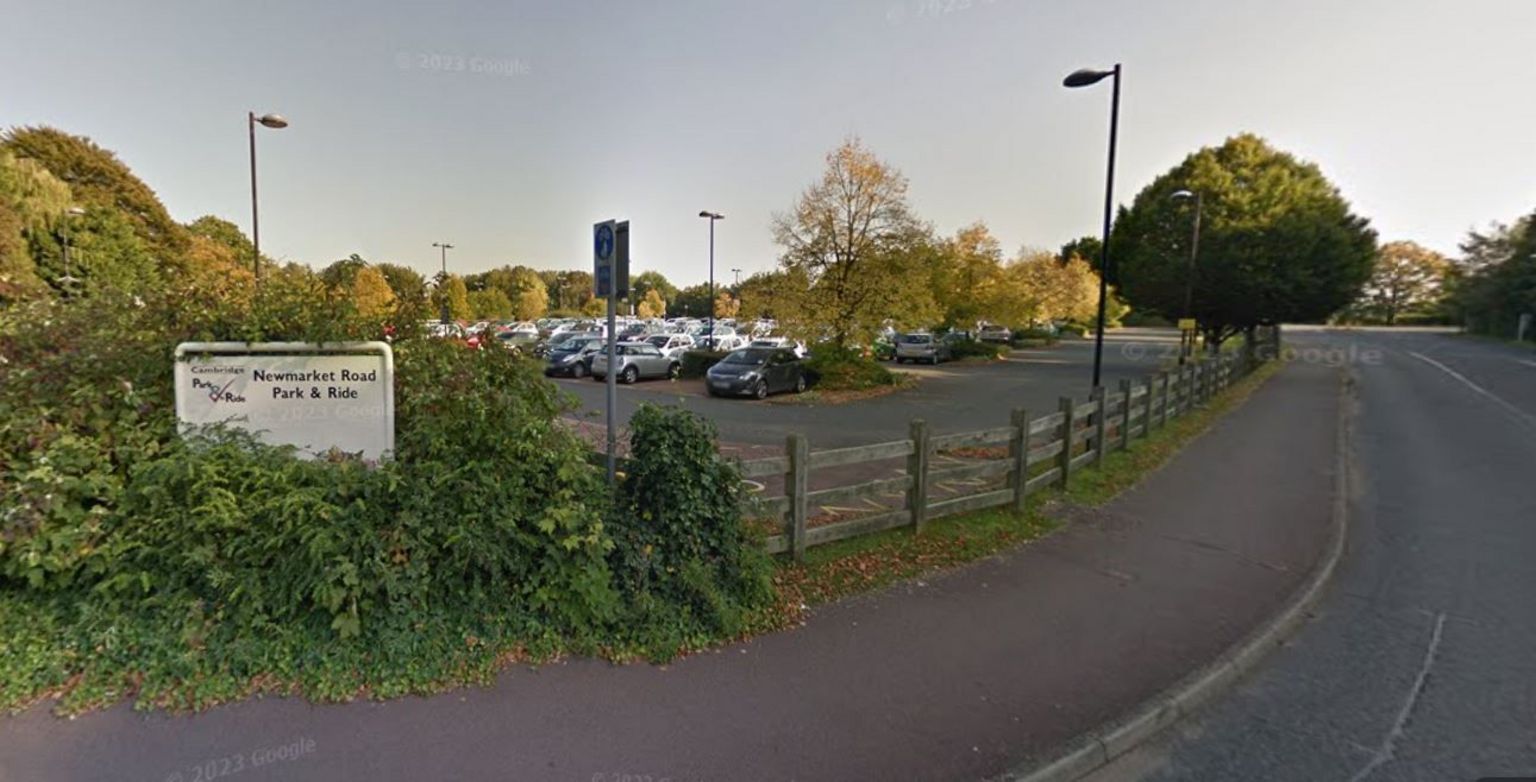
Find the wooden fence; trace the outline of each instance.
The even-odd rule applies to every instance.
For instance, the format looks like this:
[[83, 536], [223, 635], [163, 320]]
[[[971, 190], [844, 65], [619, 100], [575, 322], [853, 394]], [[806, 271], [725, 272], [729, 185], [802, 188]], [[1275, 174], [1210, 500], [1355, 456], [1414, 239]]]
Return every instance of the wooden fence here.
[[[766, 519], [783, 530], [767, 539], [769, 553], [789, 552], [798, 561], [809, 547], [898, 527], [912, 527], [920, 533], [928, 521], [953, 514], [1006, 505], [1022, 511], [1029, 496], [1049, 486], [1066, 487], [1077, 470], [1100, 464], [1107, 452], [1127, 448], [1132, 438], [1140, 438], [1196, 407], [1253, 370], [1258, 363], [1251, 352], [1221, 354], [1134, 382], [1125, 379], [1114, 392], [1099, 388], [1085, 402], [1062, 396], [1056, 411], [1036, 418], [1024, 409], [1012, 410], [1009, 425], [975, 432], [933, 435], [926, 421], [912, 420], [907, 440], [812, 452], [804, 434], [789, 435], [784, 455], [741, 462], [743, 478], [762, 479], [783, 475], [783, 496], [748, 495], [745, 511], [749, 517]], [[902, 459], [900, 475], [812, 491], [809, 484], [812, 471]], [[861, 516], [812, 525], [811, 509], [858, 501], [871, 505]], [[934, 467], [935, 455], [947, 452], [999, 452], [1006, 445], [1006, 458], [981, 458], [973, 464]], [[930, 500], [930, 489], [940, 481], [951, 483], [967, 479], [978, 491]], [[879, 497], [896, 498], [896, 506], [877, 506]]]

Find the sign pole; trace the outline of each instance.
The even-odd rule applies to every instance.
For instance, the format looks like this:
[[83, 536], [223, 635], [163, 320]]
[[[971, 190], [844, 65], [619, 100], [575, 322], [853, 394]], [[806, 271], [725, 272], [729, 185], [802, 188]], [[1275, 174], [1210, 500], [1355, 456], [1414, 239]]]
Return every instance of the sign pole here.
[[606, 309], [607, 365], [608, 369], [605, 380], [606, 392], [606, 419], [607, 423], [606, 450], [607, 479], [611, 488], [616, 482], [616, 386], [617, 371], [615, 330], [616, 326], [616, 299], [611, 294], [607, 299]]

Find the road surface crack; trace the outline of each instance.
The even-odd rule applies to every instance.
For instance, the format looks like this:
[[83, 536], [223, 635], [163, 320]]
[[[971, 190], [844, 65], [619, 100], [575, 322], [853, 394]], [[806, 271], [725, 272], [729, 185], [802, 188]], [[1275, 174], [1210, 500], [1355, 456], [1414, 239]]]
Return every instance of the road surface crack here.
[[1394, 758], [1397, 743], [1425, 688], [1429, 674], [1437, 655], [1447, 614], [1443, 612], [1437, 615], [1430, 641], [1417, 677], [1402, 708], [1382, 744], [1375, 752], [1370, 762], [1351, 778], [1350, 782], [1362, 782], [1371, 775], [1374, 771]]

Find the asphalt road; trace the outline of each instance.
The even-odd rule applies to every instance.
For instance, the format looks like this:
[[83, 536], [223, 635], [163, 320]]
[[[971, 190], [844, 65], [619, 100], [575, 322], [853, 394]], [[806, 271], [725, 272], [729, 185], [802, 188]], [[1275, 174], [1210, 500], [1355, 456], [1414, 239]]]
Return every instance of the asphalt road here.
[[[1092, 340], [1070, 339], [1049, 348], [1014, 351], [1006, 361], [983, 363], [945, 363], [936, 367], [904, 365], [898, 368], [919, 375], [917, 386], [888, 396], [847, 404], [767, 404], [751, 400], [703, 397], [701, 381], [650, 381], [618, 388], [618, 413], [626, 422], [640, 402], [678, 404], [716, 421], [722, 440], [749, 444], [782, 445], [788, 433], [807, 433], [813, 449], [853, 446], [905, 438], [912, 418], [924, 418], [935, 433], [970, 431], [1008, 425], [1010, 408], [1024, 406], [1034, 415], [1057, 411], [1061, 395], [1085, 399], [1091, 388]], [[1140, 329], [1114, 332], [1105, 341], [1103, 383], [1112, 388], [1123, 378], [1141, 379], [1157, 371], [1162, 361], [1176, 359], [1177, 331]], [[579, 401], [584, 414], [600, 417], [604, 409], [604, 385], [593, 380], [556, 380]]]
[[1331, 348], [1350, 360], [1359, 382], [1355, 434], [1356, 484], [1348, 553], [1314, 620], [1252, 677], [1196, 718], [1094, 777], [1098, 780], [1260, 780], [1322, 782], [1478, 780], [1487, 777], [1536, 777], [1536, 352], [1450, 336], [1357, 331], [1287, 335], [1294, 346]]

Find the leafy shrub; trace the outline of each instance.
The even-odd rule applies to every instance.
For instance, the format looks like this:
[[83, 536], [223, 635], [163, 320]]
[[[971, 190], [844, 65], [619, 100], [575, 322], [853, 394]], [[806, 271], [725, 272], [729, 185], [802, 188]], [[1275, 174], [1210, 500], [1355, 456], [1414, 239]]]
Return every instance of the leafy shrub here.
[[746, 610], [765, 604], [771, 597], [770, 567], [760, 542], [747, 533], [740, 511], [741, 478], [735, 467], [718, 456], [714, 424], [683, 409], [645, 404], [631, 417], [631, 467], [619, 490], [611, 532], [615, 543], [610, 558], [618, 583], [640, 615], [632, 625], [656, 636], [643, 641], [655, 656], [668, 657], [679, 647], [741, 632]]
[[695, 379], [704, 377], [708, 369], [728, 355], [729, 351], [688, 350], [683, 353], [680, 369], [680, 377], [687, 379]]
[[1020, 346], [1037, 343], [1054, 344], [1057, 340], [1057, 334], [1051, 329], [1039, 327], [1031, 327], [1013, 330], [1012, 341], [1015, 346]]
[[809, 358], [804, 361], [804, 368], [808, 385], [827, 390], [861, 390], [896, 384], [899, 379], [889, 369], [855, 349], [827, 344], [821, 344], [814, 347]]
[[980, 357], [995, 359], [1007, 352], [1007, 346], [995, 343], [972, 340], [962, 340], [951, 343], [952, 352], [955, 358]]

